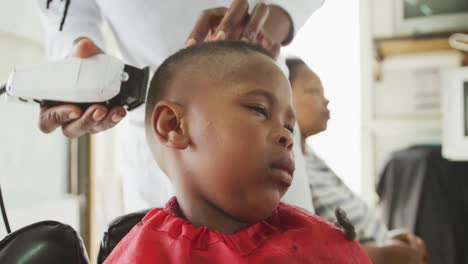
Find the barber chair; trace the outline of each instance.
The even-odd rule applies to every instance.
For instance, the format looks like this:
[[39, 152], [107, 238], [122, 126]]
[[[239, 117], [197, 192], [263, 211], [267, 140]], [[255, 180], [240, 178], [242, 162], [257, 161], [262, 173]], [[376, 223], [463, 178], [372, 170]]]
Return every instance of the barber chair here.
[[10, 229], [0, 189], [0, 204], [4, 223], [8, 234], [4, 239], [0, 241], [0, 263], [5, 264], [27, 264], [50, 263], [88, 264], [89, 260], [85, 248], [81, 239], [74, 229], [67, 225], [54, 221], [42, 221], [22, 228], [13, 232]]
[[117, 218], [109, 225], [108, 229], [105, 233], [100, 246], [98, 255], [97, 264], [102, 264], [122, 238], [138, 223], [142, 220], [145, 215], [150, 211], [148, 210], [138, 212], [129, 214]]

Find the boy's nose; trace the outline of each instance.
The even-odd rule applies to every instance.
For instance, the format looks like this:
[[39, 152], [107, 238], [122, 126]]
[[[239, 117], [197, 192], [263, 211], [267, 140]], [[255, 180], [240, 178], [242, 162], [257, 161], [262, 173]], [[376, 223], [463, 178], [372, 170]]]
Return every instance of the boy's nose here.
[[281, 129], [275, 137], [275, 142], [279, 145], [286, 148], [289, 151], [291, 151], [294, 143], [293, 142], [293, 138], [292, 134], [288, 129], [284, 128], [282, 129]]

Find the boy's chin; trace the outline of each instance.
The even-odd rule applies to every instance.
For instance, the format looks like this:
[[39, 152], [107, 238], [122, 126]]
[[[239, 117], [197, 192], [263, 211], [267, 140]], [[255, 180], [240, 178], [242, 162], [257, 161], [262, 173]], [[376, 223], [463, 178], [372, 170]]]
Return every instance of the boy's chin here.
[[246, 213], [247, 217], [244, 217], [244, 221], [250, 223], [255, 223], [266, 219], [271, 216], [278, 206], [281, 200], [282, 195], [278, 196], [280, 197], [269, 197], [265, 199], [261, 199], [265, 201], [257, 204], [259, 205], [251, 208], [250, 213]]
[[248, 217], [244, 219], [242, 219], [244, 223], [254, 224], [262, 221], [268, 218], [272, 215], [276, 208], [277, 207], [273, 208], [274, 209], [263, 211], [257, 211], [253, 212], [253, 214]]

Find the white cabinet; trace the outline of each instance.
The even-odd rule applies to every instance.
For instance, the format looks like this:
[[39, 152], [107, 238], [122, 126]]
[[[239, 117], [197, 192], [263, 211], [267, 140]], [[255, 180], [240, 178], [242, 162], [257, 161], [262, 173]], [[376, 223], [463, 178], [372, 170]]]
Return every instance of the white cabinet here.
[[[367, 185], [371, 188], [375, 186], [378, 174], [385, 161], [391, 153], [416, 144], [440, 144], [442, 140], [442, 129], [441, 92], [444, 88], [441, 81], [441, 72], [445, 69], [460, 67], [462, 60], [462, 54], [456, 51], [439, 51], [435, 52], [387, 56], [381, 63], [381, 80], [372, 80], [368, 86], [363, 86], [363, 93], [367, 100], [363, 100], [363, 109], [367, 109], [366, 117], [363, 124], [363, 151], [365, 152], [363, 160], [363, 171], [367, 173], [364, 178], [370, 181]], [[371, 194], [373, 190], [368, 190], [367, 194]]]

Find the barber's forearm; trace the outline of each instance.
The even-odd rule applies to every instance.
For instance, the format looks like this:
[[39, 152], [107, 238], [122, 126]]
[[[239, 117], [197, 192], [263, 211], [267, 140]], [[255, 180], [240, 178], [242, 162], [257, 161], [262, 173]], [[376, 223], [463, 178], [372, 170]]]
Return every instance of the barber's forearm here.
[[293, 27], [292, 26], [292, 21], [290, 16], [285, 10], [278, 6], [269, 4], [269, 15], [267, 21], [265, 22], [264, 29], [266, 35], [274, 42], [279, 43], [283, 43], [289, 36], [292, 32]]

